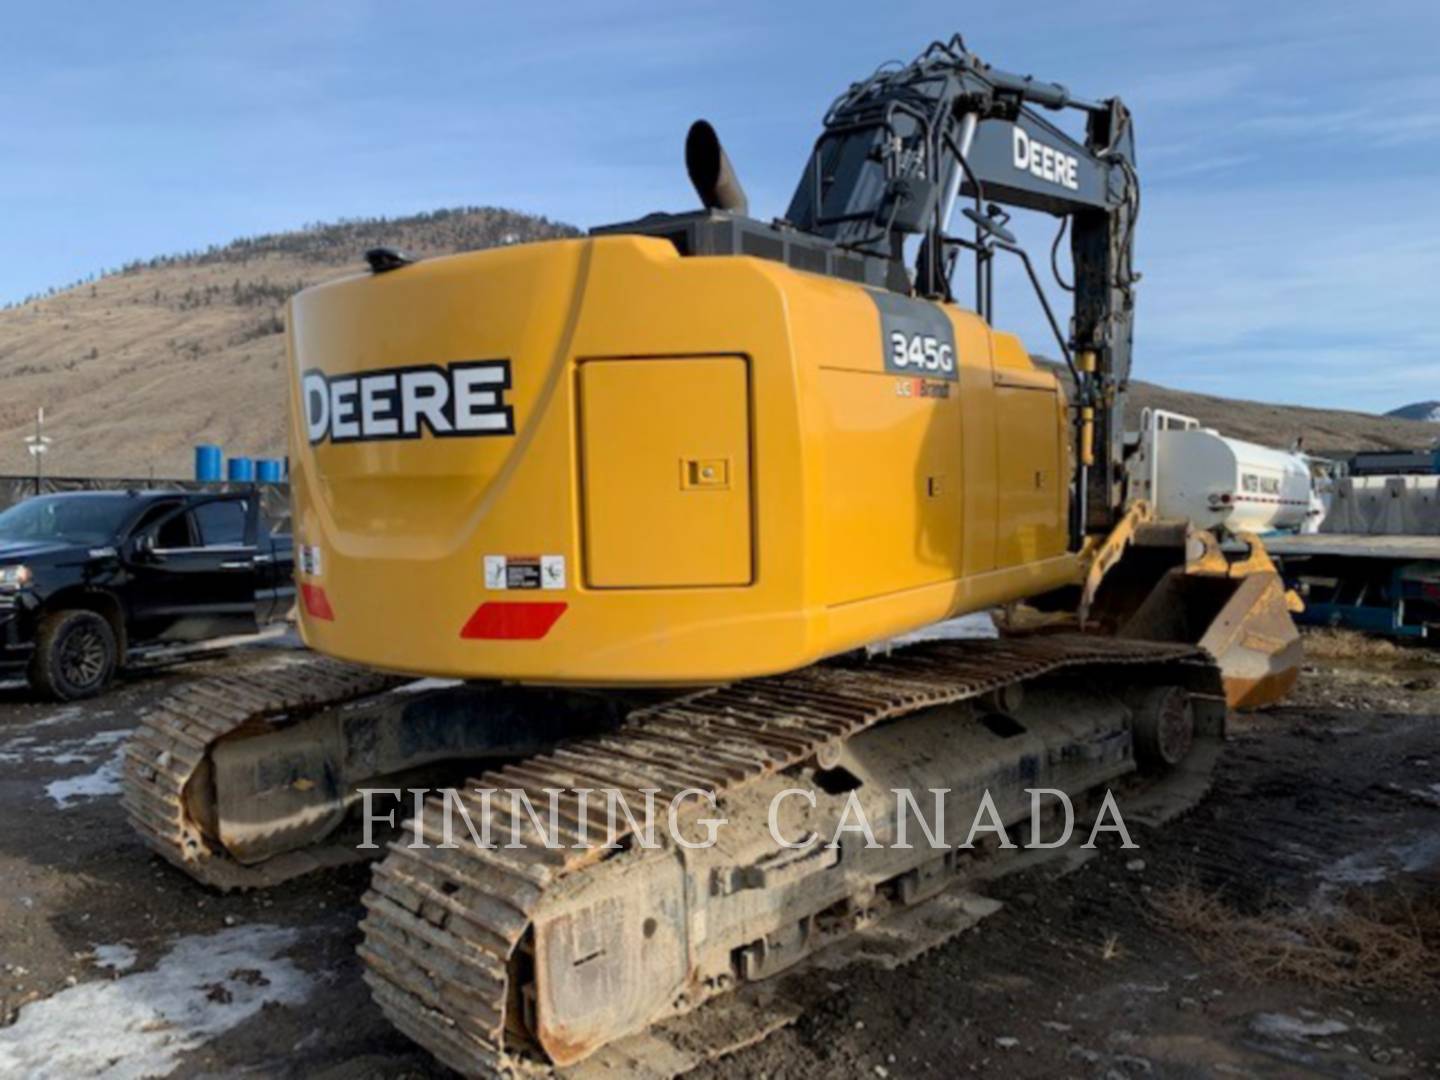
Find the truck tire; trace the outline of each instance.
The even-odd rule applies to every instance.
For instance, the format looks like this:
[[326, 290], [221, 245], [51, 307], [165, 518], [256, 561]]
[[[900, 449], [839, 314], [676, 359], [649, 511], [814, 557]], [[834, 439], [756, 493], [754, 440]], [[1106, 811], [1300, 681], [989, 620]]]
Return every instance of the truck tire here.
[[92, 696], [102, 691], [113, 679], [118, 665], [118, 647], [113, 629], [103, 616], [89, 610], [63, 610], [49, 613], [42, 617], [28, 674], [31, 686], [38, 692], [55, 700], [70, 701]]

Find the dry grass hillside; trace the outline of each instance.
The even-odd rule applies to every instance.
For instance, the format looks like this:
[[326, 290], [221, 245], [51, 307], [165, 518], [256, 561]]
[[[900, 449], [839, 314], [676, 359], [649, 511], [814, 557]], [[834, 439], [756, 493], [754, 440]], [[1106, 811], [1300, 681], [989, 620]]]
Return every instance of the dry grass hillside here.
[[1348, 411], [1277, 405], [1191, 393], [1142, 382], [1132, 383], [1132, 410], [1147, 406], [1188, 414], [1230, 436], [1284, 449], [1303, 436], [1305, 450], [1322, 455], [1360, 450], [1428, 448], [1440, 438], [1440, 424]]
[[[1195, 417], [1205, 426], [1212, 427], [1229, 436], [1285, 449], [1303, 436], [1305, 450], [1322, 455], [1364, 450], [1428, 448], [1440, 438], [1440, 424], [1359, 412], [1279, 405], [1195, 393], [1132, 380], [1128, 420], [1133, 426], [1142, 407], [1159, 408]], [[1063, 365], [1053, 361], [1046, 361], [1051, 367], [1069, 381]]]
[[[574, 233], [570, 227], [504, 210], [471, 207], [400, 219], [350, 222], [242, 240], [217, 249], [134, 264], [96, 280], [0, 310], [0, 475], [32, 469], [23, 441], [41, 404], [54, 442], [45, 466], [52, 475], [187, 476], [194, 443], [215, 441], [234, 454], [282, 456], [284, 446], [283, 305], [289, 295], [306, 285], [360, 268], [361, 252], [383, 244], [423, 256]], [[1155, 405], [1194, 415], [1229, 434], [1284, 446], [1300, 434], [1313, 450], [1428, 446], [1440, 431], [1436, 425], [1357, 413], [1267, 405], [1205, 396], [1139, 383], [1135, 385], [1136, 406]]]
[[501, 209], [467, 208], [401, 219], [356, 221], [252, 238], [202, 252], [133, 264], [97, 280], [0, 310], [0, 474], [32, 470], [22, 437], [32, 431], [37, 405], [46, 408], [46, 432], [55, 439], [44, 466], [51, 475], [189, 476], [194, 443], [215, 441], [236, 455], [283, 456], [285, 452], [284, 303], [298, 288], [362, 268], [362, 252], [382, 244], [424, 256], [575, 233], [571, 227]]

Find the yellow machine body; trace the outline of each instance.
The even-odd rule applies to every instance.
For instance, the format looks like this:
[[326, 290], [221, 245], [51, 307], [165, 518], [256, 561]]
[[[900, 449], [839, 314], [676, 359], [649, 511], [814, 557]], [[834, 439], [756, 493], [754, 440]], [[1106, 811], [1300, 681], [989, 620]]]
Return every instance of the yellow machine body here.
[[[876, 291], [753, 257], [681, 257], [667, 240], [622, 235], [522, 245], [433, 260], [309, 288], [291, 303], [292, 479], [303, 638], [321, 652], [385, 669], [442, 676], [604, 685], [701, 683], [783, 671], [961, 613], [983, 610], [1080, 580], [1080, 560], [1067, 550], [1068, 426], [1063, 392], [1053, 376], [1035, 366], [1014, 336], [993, 331], [974, 312], [894, 298], [948, 320], [954, 343], [953, 372], [936, 371], [935, 355], [891, 358]], [[508, 386], [490, 382], [488, 431], [459, 435], [401, 423], [392, 374], [430, 365], [438, 372], [482, 362], [501, 363]], [[316, 438], [315, 408], [343, 422]], [[382, 437], [351, 439], [363, 416]]]

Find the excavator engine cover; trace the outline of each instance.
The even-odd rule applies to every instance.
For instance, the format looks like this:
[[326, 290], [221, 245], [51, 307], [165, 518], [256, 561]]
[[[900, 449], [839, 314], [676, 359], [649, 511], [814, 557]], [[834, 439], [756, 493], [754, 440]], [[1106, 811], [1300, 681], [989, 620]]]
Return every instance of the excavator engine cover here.
[[1014, 336], [992, 330], [978, 314], [745, 255], [686, 255], [658, 236], [609, 234], [466, 253], [324, 283], [292, 300], [290, 325], [292, 486], [302, 636], [319, 653], [377, 668], [421, 675], [595, 686], [694, 685], [785, 671], [935, 622], [1074, 583], [1081, 564], [1067, 537], [1070, 433], [1065, 395], [1055, 375], [1034, 363]]

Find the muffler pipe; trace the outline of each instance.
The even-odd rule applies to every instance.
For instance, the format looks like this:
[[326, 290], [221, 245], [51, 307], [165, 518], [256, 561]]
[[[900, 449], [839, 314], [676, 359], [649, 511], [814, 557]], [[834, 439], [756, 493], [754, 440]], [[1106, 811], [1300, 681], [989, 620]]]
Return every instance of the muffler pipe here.
[[702, 118], [693, 123], [687, 135], [685, 145], [685, 157], [687, 172], [704, 206], [708, 209], [719, 209], [740, 215], [748, 215], [748, 201], [743, 189], [712, 125]]

